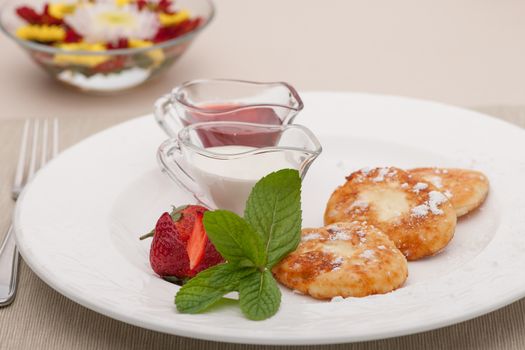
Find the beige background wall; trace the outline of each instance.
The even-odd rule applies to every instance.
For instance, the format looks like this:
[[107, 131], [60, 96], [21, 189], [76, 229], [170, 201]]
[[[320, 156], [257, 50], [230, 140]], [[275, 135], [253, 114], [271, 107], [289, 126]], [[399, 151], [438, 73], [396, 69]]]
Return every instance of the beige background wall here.
[[184, 80], [202, 77], [230, 77], [261, 80], [286, 80], [303, 90], [351, 90], [406, 95], [437, 100], [464, 106], [525, 103], [525, 0], [381, 0], [360, 1], [326, 0], [216, 0], [218, 11], [216, 19], [181, 60], [163, 78], [122, 95], [109, 97], [85, 96], [54, 83], [30, 61], [20, 49], [5, 36], [0, 36], [0, 118], [91, 116], [118, 116], [126, 118], [149, 112], [155, 98]]

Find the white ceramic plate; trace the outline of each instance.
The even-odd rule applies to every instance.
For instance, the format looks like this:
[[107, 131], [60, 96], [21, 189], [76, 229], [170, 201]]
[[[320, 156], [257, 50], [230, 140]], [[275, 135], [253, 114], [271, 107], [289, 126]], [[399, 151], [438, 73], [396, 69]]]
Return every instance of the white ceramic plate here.
[[361, 341], [415, 333], [463, 321], [494, 310], [525, 296], [525, 214], [525, 132], [507, 123], [470, 111], [435, 103], [405, 98], [347, 93], [303, 93], [306, 109], [295, 121], [309, 127], [317, 134], [324, 147], [322, 155], [313, 165], [303, 185], [304, 226], [321, 226], [324, 206], [333, 189], [344, 181], [344, 176], [353, 170], [366, 166], [395, 165], [401, 167], [428, 166], [454, 166], [478, 169], [486, 173], [491, 181], [491, 191], [488, 199], [480, 210], [459, 221], [454, 239], [443, 253], [431, 258], [409, 264], [410, 277], [404, 287], [390, 294], [348, 299], [340, 302], [321, 302], [283, 290], [281, 309], [273, 318], [259, 322], [247, 321], [236, 306], [224, 306], [200, 315], [178, 314], [172, 302], [178, 286], [165, 282], [153, 274], [148, 261], [149, 241], [138, 241], [138, 236], [149, 230], [161, 213], [174, 204], [186, 203], [192, 200], [158, 170], [155, 157], [157, 147], [165, 137], [151, 116], [136, 119], [100, 133], [67, 150], [40, 172], [18, 202], [15, 220], [17, 244], [26, 262], [49, 285], [72, 300], [103, 314], [141, 327], [184, 336], [228, 342], [271, 344], [317, 344]]

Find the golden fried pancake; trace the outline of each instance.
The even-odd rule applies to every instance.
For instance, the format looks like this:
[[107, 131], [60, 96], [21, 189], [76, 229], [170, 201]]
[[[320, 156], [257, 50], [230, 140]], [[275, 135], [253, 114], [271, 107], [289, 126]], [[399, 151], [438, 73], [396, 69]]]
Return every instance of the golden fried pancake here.
[[415, 260], [435, 254], [444, 248], [452, 238], [455, 230], [456, 222], [456, 215], [452, 205], [446, 196], [429, 183], [416, 180], [403, 170], [391, 167], [368, 170], [364, 169], [353, 173], [346, 178], [347, 182], [335, 190], [328, 202], [324, 217], [325, 224], [344, 221], [365, 221], [378, 228], [391, 238], [408, 260]]
[[406, 171], [410, 174], [420, 180], [432, 183], [438, 190], [443, 192], [450, 200], [455, 210], [458, 217], [465, 215], [478, 207], [483, 203], [487, 196], [489, 189], [489, 183], [487, 178], [483, 173], [473, 170], [446, 168], [417, 168]]
[[386, 293], [398, 288], [404, 283], [408, 275], [406, 259], [389, 238], [376, 228], [364, 222], [353, 222], [337, 223], [321, 228], [302, 229], [302, 241], [296, 250], [289, 255], [273, 268], [273, 274], [283, 284], [292, 289], [319, 299], [329, 299], [337, 296], [346, 297], [363, 297], [368, 295]]

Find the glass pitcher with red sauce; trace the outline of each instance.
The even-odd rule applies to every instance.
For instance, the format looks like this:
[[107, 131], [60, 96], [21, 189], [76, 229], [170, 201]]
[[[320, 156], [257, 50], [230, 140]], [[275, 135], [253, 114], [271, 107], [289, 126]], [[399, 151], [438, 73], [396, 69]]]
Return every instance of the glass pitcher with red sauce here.
[[[303, 109], [303, 103], [297, 91], [289, 84], [282, 82], [274, 82], [266, 83], [238, 80], [216, 79], [208, 80], [195, 80], [184, 83], [176, 88], [170, 93], [162, 97], [155, 104], [155, 117], [162, 129], [171, 137], [175, 137], [181, 128], [195, 123], [220, 121], [253, 123], [271, 125], [286, 125], [291, 123], [299, 112]], [[258, 136], [251, 132], [246, 135], [245, 145], [250, 146], [261, 147], [273, 141], [267, 140], [268, 134]], [[228, 135], [216, 135], [201, 135], [203, 139], [208, 139], [206, 147], [228, 145]], [[239, 139], [239, 135], [235, 135], [237, 144]]]

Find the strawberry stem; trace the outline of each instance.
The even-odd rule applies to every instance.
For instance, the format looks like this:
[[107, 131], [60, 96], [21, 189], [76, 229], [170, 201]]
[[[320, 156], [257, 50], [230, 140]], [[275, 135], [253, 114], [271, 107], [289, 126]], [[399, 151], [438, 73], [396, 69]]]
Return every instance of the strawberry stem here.
[[176, 207], [172, 205], [172, 210], [171, 214], [170, 214], [174, 222], [176, 222], [180, 220], [182, 216], [182, 211], [188, 207], [188, 205], [184, 205], [177, 207]]
[[153, 237], [154, 235], [155, 230], [154, 229], [152, 230], [146, 234], [143, 235], [138, 238], [141, 240], [143, 240], [147, 238]]
[[171, 213], [172, 215], [177, 213], [181, 212], [189, 206], [190, 205], [183, 205], [176, 207], [172, 205], [172, 213]]

